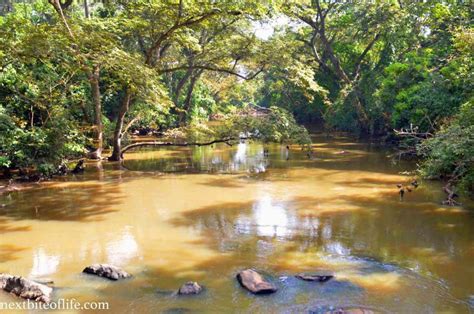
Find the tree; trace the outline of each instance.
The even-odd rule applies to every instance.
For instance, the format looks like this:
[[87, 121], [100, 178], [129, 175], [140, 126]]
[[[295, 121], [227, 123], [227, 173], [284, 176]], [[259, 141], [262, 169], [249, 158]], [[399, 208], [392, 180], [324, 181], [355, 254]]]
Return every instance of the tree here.
[[[144, 58], [144, 66], [154, 69], [159, 74], [166, 72], [187, 69], [180, 67], [170, 67], [168, 62], [174, 62], [173, 58], [169, 61], [165, 58], [181, 40], [189, 44], [190, 38], [187, 33], [192, 29], [201, 25], [205, 22], [210, 23], [220, 23], [220, 19], [235, 16], [244, 16], [244, 11], [248, 14], [261, 14], [265, 6], [256, 1], [235, 2], [199, 3], [180, 1], [176, 3], [161, 2], [153, 3], [127, 3], [120, 16], [130, 21], [126, 26], [127, 30], [132, 36], [128, 39], [133, 47], [142, 53]], [[113, 151], [110, 160], [120, 160], [122, 130], [127, 112], [134, 100], [133, 92], [125, 86], [118, 115], [116, 120], [113, 144]], [[216, 70], [207, 66], [192, 66], [196, 69]], [[175, 52], [180, 50], [175, 48]]]

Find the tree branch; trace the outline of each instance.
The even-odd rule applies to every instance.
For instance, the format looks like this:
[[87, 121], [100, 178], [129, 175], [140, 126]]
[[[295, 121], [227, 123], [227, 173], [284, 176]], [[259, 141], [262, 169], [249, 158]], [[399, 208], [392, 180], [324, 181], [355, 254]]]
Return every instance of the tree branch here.
[[124, 154], [129, 150], [134, 148], [148, 146], [174, 146], [178, 147], [197, 146], [208, 146], [217, 143], [225, 143], [230, 146], [232, 146], [231, 141], [244, 140], [251, 139], [248, 137], [241, 137], [235, 138], [229, 137], [231, 138], [217, 139], [207, 142], [185, 142], [181, 143], [169, 142], [163, 142], [157, 141], [136, 143], [128, 145], [122, 149], [121, 154], [122, 159]]
[[68, 32], [71, 38], [74, 39], [74, 36], [70, 27], [64, 14], [62, 5], [60, 1], [58, 0], [48, 0], [48, 1], [54, 8], [60, 17]]
[[[258, 70], [252, 74], [247, 76], [241, 74], [237, 72], [233, 71], [229, 69], [219, 68], [214, 67], [205, 65], [193, 65], [192, 68], [195, 69], [200, 69], [217, 72], [221, 72], [229, 74], [234, 75], [245, 80], [250, 80], [254, 78], [263, 71], [265, 67], [264, 65]], [[180, 66], [172, 68], [164, 69], [159, 72], [164, 73], [172, 72], [180, 70], [185, 70], [189, 69], [189, 66]]]
[[357, 59], [355, 63], [355, 69], [353, 75], [354, 77], [358, 77], [358, 76], [360, 69], [361, 64], [367, 54], [372, 48], [373, 46], [380, 36], [380, 33], [377, 33], [364, 50], [361, 54]]
[[[215, 15], [216, 15], [222, 12], [218, 9], [214, 9], [199, 16], [194, 16], [187, 19], [181, 22], [181, 18], [182, 13], [179, 13], [177, 21], [166, 31], [160, 36], [148, 50], [146, 54], [146, 64], [151, 65], [153, 56], [160, 48], [163, 42], [167, 39], [176, 31], [181, 28], [191, 26], [199, 23]], [[239, 12], [230, 12], [230, 14], [237, 15], [242, 14]], [[182, 9], [180, 4], [180, 10]]]

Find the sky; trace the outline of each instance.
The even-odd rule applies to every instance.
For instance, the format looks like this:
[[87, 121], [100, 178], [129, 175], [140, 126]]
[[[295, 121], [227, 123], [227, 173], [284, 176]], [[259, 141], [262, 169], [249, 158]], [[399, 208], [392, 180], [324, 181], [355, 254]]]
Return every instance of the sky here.
[[290, 24], [290, 20], [285, 16], [279, 16], [270, 21], [266, 22], [255, 22], [253, 23], [255, 31], [255, 34], [258, 38], [266, 40], [270, 38], [273, 34], [275, 32], [275, 28], [277, 28], [287, 24]]

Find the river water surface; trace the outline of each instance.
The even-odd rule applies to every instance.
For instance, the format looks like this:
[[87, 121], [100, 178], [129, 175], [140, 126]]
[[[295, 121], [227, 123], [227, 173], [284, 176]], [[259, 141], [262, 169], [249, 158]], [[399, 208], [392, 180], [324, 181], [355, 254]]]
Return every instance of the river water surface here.
[[[329, 140], [317, 137], [314, 144], [315, 154], [310, 158], [296, 146], [287, 151], [283, 145], [266, 145], [270, 156], [264, 156], [262, 143], [243, 143], [230, 147], [224, 144], [211, 147], [147, 150], [126, 153], [124, 165], [89, 163], [84, 175], [70, 176], [39, 185], [32, 189], [0, 196], [0, 271], [33, 278], [54, 280], [55, 298], [74, 298], [80, 301], [108, 301], [113, 313], [199, 312], [203, 313], [256, 312], [319, 312], [324, 313], [333, 307], [365, 307], [380, 312], [417, 313], [474, 313], [474, 217], [472, 204], [464, 200], [464, 207], [445, 207], [440, 205], [444, 196], [438, 182], [423, 182], [401, 202], [396, 184], [410, 182], [411, 177], [399, 173], [415, 168], [411, 163], [393, 163], [385, 150], [373, 145], [357, 143], [341, 138]], [[238, 271], [248, 267], [257, 269], [278, 286], [279, 292], [268, 296], [253, 296], [242, 289], [234, 278]], [[135, 276], [129, 280], [113, 282], [80, 273], [83, 268], [93, 263], [109, 263], [122, 267]], [[205, 288], [204, 294], [192, 297], [179, 297], [172, 293], [188, 280], [199, 281]], [[323, 284], [300, 281], [292, 276], [301, 272], [335, 274], [335, 279]], [[17, 300], [6, 293], [0, 293], [0, 302]]]

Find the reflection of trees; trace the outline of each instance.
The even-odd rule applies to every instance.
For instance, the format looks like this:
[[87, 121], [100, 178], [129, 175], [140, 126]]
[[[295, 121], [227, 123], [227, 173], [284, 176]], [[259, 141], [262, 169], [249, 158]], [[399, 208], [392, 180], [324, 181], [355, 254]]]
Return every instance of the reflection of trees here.
[[[162, 150], [164, 149], [155, 150], [156, 154], [150, 154], [150, 158], [144, 159], [127, 159], [125, 162], [126, 168], [132, 170], [151, 171], [174, 172], [182, 172], [193, 173], [206, 172], [231, 173], [248, 171], [255, 172], [264, 171], [268, 164], [267, 159], [263, 158], [263, 146], [259, 144], [255, 144], [249, 145], [245, 143], [241, 143], [231, 147], [224, 144], [217, 144], [210, 146], [187, 148], [179, 148], [174, 150], [170, 153], [170, 149]], [[160, 155], [163, 150], [169, 153], [166, 156]]]

